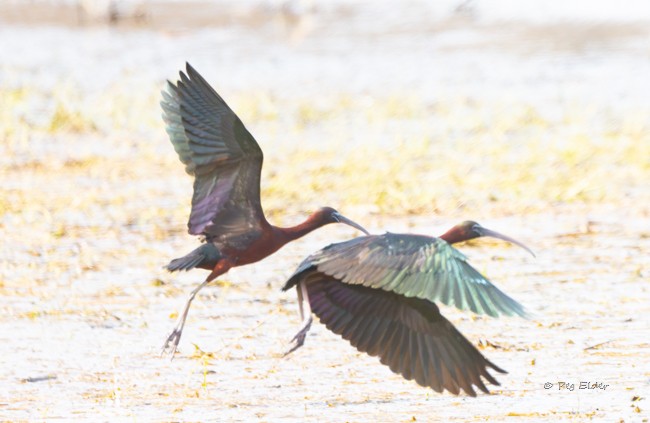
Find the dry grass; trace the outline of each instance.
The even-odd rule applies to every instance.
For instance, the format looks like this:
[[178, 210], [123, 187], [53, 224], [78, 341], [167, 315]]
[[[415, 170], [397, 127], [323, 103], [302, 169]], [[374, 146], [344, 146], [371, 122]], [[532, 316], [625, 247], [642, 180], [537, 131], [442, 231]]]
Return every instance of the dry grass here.
[[[551, 117], [526, 104], [478, 104], [460, 99], [441, 99], [437, 104], [423, 104], [412, 95], [357, 99], [345, 94], [335, 94], [312, 101], [300, 98], [281, 100], [267, 94], [239, 93], [230, 102], [261, 142], [266, 158], [263, 176], [263, 205], [275, 223], [288, 224], [309, 210], [329, 203], [363, 221], [362, 215], [390, 215], [437, 214], [462, 218], [537, 213], [562, 205], [650, 205], [650, 124], [646, 110], [614, 111], [565, 105]], [[29, 254], [49, 256], [36, 272], [44, 278], [54, 270], [69, 271], [66, 258], [54, 259], [48, 254], [81, 238], [95, 237], [118, 240], [127, 235], [142, 237], [134, 247], [145, 255], [148, 243], [184, 233], [192, 179], [185, 175], [167, 140], [159, 114], [157, 86], [139, 91], [114, 90], [96, 97], [82, 97], [68, 87], [46, 93], [25, 89], [1, 91], [0, 124], [0, 177], [7, 182], [0, 187], [0, 225], [7, 234], [30, 234], [24, 242]], [[84, 253], [82, 247], [75, 272], [103, 266], [99, 257]], [[128, 253], [112, 251], [116, 257]]]
[[[0, 420], [211, 421], [514, 421], [647, 421], [650, 352], [646, 319], [650, 311], [650, 120], [647, 52], [648, 18], [637, 6], [596, 4], [588, 10], [533, 4], [523, 15], [507, 2], [409, 2], [401, 7], [382, 2], [314, 2], [312, 11], [281, 7], [285, 2], [143, 2], [153, 12], [145, 22], [108, 27], [75, 22], [77, 9], [52, 1], [0, 2], [0, 36], [12, 41], [0, 43], [0, 309]], [[185, 232], [193, 181], [184, 172], [162, 127], [159, 90], [187, 59], [213, 82], [259, 141], [266, 157], [262, 182], [263, 204], [273, 224], [293, 225], [315, 207], [331, 204], [376, 234], [385, 230], [435, 234], [468, 217], [522, 240], [538, 254], [535, 259], [506, 243], [482, 239], [459, 247], [474, 266], [533, 313], [534, 319], [490, 319], [441, 306], [442, 313], [490, 360], [507, 370], [490, 394], [471, 398], [437, 393], [400, 378], [315, 322], [303, 348], [287, 358], [281, 357], [299, 324], [295, 292], [279, 291], [305, 254], [359, 234], [344, 225], [330, 225], [288, 245], [269, 258], [231, 271], [195, 299], [175, 361], [159, 358], [159, 349], [191, 289], [207, 275], [201, 271], [169, 274], [161, 266], [196, 247], [199, 241]], [[560, 384], [583, 381], [607, 383], [607, 390], [560, 390]], [[288, 16], [297, 10], [305, 26]]]
[[[436, 104], [423, 104], [413, 95], [390, 95], [383, 98], [354, 98], [347, 94], [335, 94], [313, 101], [305, 98], [278, 99], [268, 94], [240, 93], [230, 102], [261, 143], [266, 155], [263, 185], [264, 204], [269, 213], [306, 210], [326, 203], [392, 215], [489, 211], [501, 214], [541, 211], [552, 205], [568, 203], [597, 204], [630, 200], [650, 201], [646, 182], [650, 177], [650, 110], [613, 111], [576, 104], [559, 105], [551, 117], [532, 105], [513, 103], [479, 104], [463, 99], [440, 99]], [[3, 176], [12, 177], [15, 172], [38, 179], [56, 171], [59, 177], [69, 181], [87, 176], [114, 182], [179, 170], [171, 149], [167, 146], [158, 108], [157, 86], [137, 92], [115, 91], [82, 101], [69, 87], [44, 94], [24, 89], [3, 91], [0, 118]], [[16, 189], [3, 193], [0, 210], [8, 212], [51, 204], [51, 197], [31, 195], [38, 186], [27, 183], [24, 191]], [[97, 183], [83, 195], [69, 191], [81, 208], [96, 203]], [[132, 203], [132, 193], [110, 190], [106, 205]], [[76, 149], [70, 138], [88, 137], [91, 146]], [[35, 154], [34, 139], [41, 139], [47, 148]], [[71, 198], [59, 198], [66, 207]], [[46, 106], [35, 109], [46, 98]]]
[[[450, 419], [557, 418], [576, 421], [597, 417], [637, 416], [648, 407], [636, 398], [645, 373], [612, 367], [611, 360], [644, 360], [646, 355], [638, 342], [641, 324], [632, 312], [611, 323], [614, 304], [623, 304], [642, 315], [648, 307], [625, 292], [637, 292], [648, 271], [637, 259], [647, 252], [647, 233], [635, 234], [630, 227], [564, 216], [558, 228], [548, 229], [548, 217], [567, 204], [570, 210], [615, 206], [640, 215], [650, 200], [650, 129], [647, 110], [612, 111], [565, 104], [550, 117], [536, 106], [516, 103], [480, 103], [446, 97], [426, 105], [414, 95], [356, 98], [341, 92], [314, 101], [303, 98], [280, 99], [265, 93], [238, 93], [230, 102], [262, 144], [266, 157], [263, 179], [263, 202], [274, 223], [288, 224], [310, 208], [330, 203], [364, 224], [376, 225], [377, 216], [396, 215], [426, 231], [434, 214], [466, 218], [524, 215], [535, 229], [544, 228], [533, 246], [544, 252], [534, 264], [500, 245], [479, 254], [477, 267], [542, 316], [537, 322], [506, 321], [495, 326], [490, 320], [444, 311], [494, 361], [508, 364], [503, 388], [474, 402], [433, 394], [399, 378], [321, 329], [305, 350], [288, 361], [279, 358], [296, 320], [293, 302], [276, 290], [303, 255], [333, 240], [330, 231], [291, 245], [272, 259], [229, 274], [212, 297], [209, 290], [195, 302], [180, 356], [171, 366], [156, 358], [154, 350], [172, 324], [183, 295], [200, 274], [169, 275], [160, 269], [164, 262], [196, 245], [185, 233], [191, 185], [168, 142], [159, 117], [158, 85], [138, 91], [112, 90], [96, 97], [82, 96], [69, 87], [43, 93], [27, 88], [0, 92], [0, 220], [4, 241], [0, 249], [0, 304], [3, 327], [31, 334], [25, 339], [2, 339], [32, 352], [16, 355], [6, 376], [12, 383], [11, 404], [0, 403], [0, 410], [21, 418], [53, 418], [57, 413], [97, 417], [202, 419], [204, 407], [217, 405], [220, 418], [321, 420], [324, 412], [333, 419], [376, 420], [378, 415], [397, 413], [396, 420], [426, 419], [432, 407]], [[616, 391], [582, 396], [542, 390], [544, 381], [576, 380], [589, 376], [612, 384]], [[267, 404], [289, 396], [301, 404], [280, 409]], [[612, 330], [625, 334], [597, 351], [583, 349], [609, 340]], [[69, 406], [58, 402], [49, 394], [64, 389]], [[618, 291], [603, 288], [605, 279], [630, 288]], [[568, 350], [576, 360], [569, 362], [563, 357]], [[602, 293], [587, 298], [584, 290]]]

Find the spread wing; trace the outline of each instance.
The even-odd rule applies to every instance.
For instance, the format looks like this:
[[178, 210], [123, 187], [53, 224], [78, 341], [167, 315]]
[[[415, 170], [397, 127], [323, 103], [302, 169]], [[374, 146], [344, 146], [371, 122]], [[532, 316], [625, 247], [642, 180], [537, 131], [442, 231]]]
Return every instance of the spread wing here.
[[263, 154], [258, 144], [236, 115], [210, 85], [187, 63], [187, 74], [180, 72], [180, 79], [175, 85], [169, 82], [161, 103], [167, 133], [187, 172], [195, 178], [191, 212], [188, 224], [189, 233], [195, 235], [203, 234], [211, 238], [257, 233], [265, 220], [260, 201], [260, 176], [263, 159]]
[[520, 304], [501, 291], [469, 264], [465, 256], [442, 239], [418, 235], [385, 233], [387, 234], [361, 237], [341, 243], [331, 245], [313, 254], [304, 261], [286, 284], [285, 289], [294, 286], [300, 273], [313, 267], [321, 272], [347, 284], [363, 286], [396, 293], [408, 297], [415, 297], [433, 302], [437, 301], [479, 314], [486, 314], [493, 317], [500, 315], [518, 315], [526, 318], [526, 311]]
[[488, 367], [502, 373], [506, 372], [485, 358], [448, 320], [441, 315], [437, 306], [428, 300], [407, 297], [391, 292], [359, 285], [348, 285], [312, 269], [301, 274], [300, 283], [306, 283], [311, 309], [327, 328], [347, 340], [360, 351], [380, 358], [380, 362], [408, 380], [414, 379], [419, 384], [441, 392], [445, 389], [456, 395], [461, 389], [471, 396], [476, 396], [473, 385], [485, 393], [489, 392], [481, 378], [483, 377], [494, 385], [500, 385], [488, 371]]

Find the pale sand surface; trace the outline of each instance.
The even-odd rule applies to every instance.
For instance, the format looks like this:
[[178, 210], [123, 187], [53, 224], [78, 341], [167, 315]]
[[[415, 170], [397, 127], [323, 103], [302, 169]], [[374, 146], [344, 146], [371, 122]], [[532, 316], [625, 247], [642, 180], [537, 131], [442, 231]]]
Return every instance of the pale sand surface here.
[[[581, 14], [572, 10], [510, 16], [479, 3], [470, 12], [420, 4], [397, 11], [360, 2], [322, 7], [293, 23], [271, 3], [246, 2], [247, 8], [228, 8], [213, 21], [215, 4], [171, 26], [162, 17], [176, 6], [172, 1], [153, 11], [149, 23], [77, 26], [69, 16], [26, 19], [15, 2], [2, 2], [5, 20], [0, 28], [0, 79], [3, 91], [0, 172], [0, 420], [209, 421], [647, 421], [650, 393], [650, 156], [643, 160], [649, 138], [650, 13], [633, 1], [625, 12]], [[303, 257], [327, 244], [358, 235], [347, 227], [330, 226], [299, 240], [262, 262], [229, 272], [217, 286], [205, 289], [194, 303], [176, 359], [159, 358], [159, 349], [189, 291], [206, 275], [201, 271], [169, 275], [161, 266], [196, 247], [198, 241], [184, 232], [191, 185], [166, 138], [156, 102], [165, 78], [172, 78], [188, 59], [229, 98], [234, 98], [266, 153], [264, 199], [274, 224], [297, 223], [314, 206], [330, 204], [376, 233], [386, 231], [437, 234], [468, 217], [523, 241], [537, 253], [536, 260], [517, 248], [486, 240], [459, 247], [477, 268], [535, 314], [531, 320], [480, 318], [442, 306], [443, 314], [490, 359], [510, 373], [496, 376], [502, 385], [477, 398], [438, 394], [399, 377], [315, 323], [304, 347], [289, 357], [281, 357], [299, 323], [294, 292], [282, 293], [279, 289]], [[279, 179], [308, 159], [294, 155], [297, 145], [316, 150], [331, 139], [348, 145], [351, 158], [357, 146], [382, 146], [399, 165], [386, 171], [386, 180], [417, 163], [427, 169], [427, 185], [448, 184], [429, 211], [406, 203], [430, 192], [420, 185], [417, 171], [402, 189], [366, 199], [334, 192], [315, 182]], [[597, 164], [575, 177], [562, 168], [537, 168], [519, 192], [497, 184], [488, 196], [476, 187], [482, 178], [498, 184], [500, 170], [514, 164], [529, 142], [562, 142], [584, 132], [588, 135], [566, 159], [593, 149]], [[391, 145], [424, 135], [437, 140], [425, 160], [439, 163], [433, 171]], [[511, 155], [491, 155], [489, 163], [463, 142], [476, 134], [480, 153], [492, 138], [514, 142]], [[532, 109], [550, 125], [540, 125], [529, 119], [507, 124], [511, 107]], [[467, 169], [444, 167], [456, 142], [465, 149]], [[56, 116], [56, 97], [87, 114]], [[287, 185], [303, 183], [305, 192], [286, 199]], [[352, 192], [364, 177], [345, 167]], [[543, 185], [554, 172], [570, 186]], [[313, 155], [307, 168], [331, 171]], [[623, 155], [615, 134], [632, 139]], [[603, 383], [604, 389], [580, 389], [580, 382]], [[388, 213], [394, 205], [418, 214]], [[559, 389], [559, 381], [575, 385], [574, 390]], [[328, 112], [341, 106], [346, 117]], [[463, 121], [465, 111], [479, 124]]]

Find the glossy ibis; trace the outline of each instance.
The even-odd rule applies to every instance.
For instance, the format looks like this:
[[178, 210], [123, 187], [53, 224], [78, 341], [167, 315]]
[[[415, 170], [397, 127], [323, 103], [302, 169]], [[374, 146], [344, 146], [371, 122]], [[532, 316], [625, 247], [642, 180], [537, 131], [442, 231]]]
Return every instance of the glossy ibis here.
[[454, 227], [439, 238], [420, 235], [387, 233], [383, 235], [370, 235], [331, 245], [313, 254], [303, 261], [285, 285], [283, 291], [296, 286], [303, 325], [293, 340], [297, 343], [287, 354], [301, 346], [311, 325], [313, 312], [328, 329], [344, 338], [360, 351], [380, 358], [380, 362], [409, 380], [415, 379], [417, 383], [441, 392], [445, 389], [456, 395], [461, 389], [471, 396], [477, 396], [472, 385], [489, 394], [481, 376], [494, 385], [500, 385], [487, 368], [506, 373], [487, 359], [442, 315], [434, 302], [438, 301], [461, 309], [491, 316], [512, 315], [527, 316], [524, 307], [502, 292], [468, 264], [465, 256], [450, 244], [484, 236], [496, 237], [516, 244], [533, 254], [527, 247], [515, 240], [485, 228], [474, 222], [466, 221]]
[[172, 260], [166, 267], [171, 272], [196, 268], [211, 270], [207, 278], [191, 292], [176, 325], [163, 346], [163, 352], [170, 350], [172, 356], [176, 351], [192, 300], [203, 287], [233, 267], [240, 266], [259, 261], [275, 252], [290, 241], [297, 239], [322, 226], [332, 223], [345, 223], [365, 233], [365, 229], [330, 207], [323, 207], [312, 214], [302, 223], [293, 227], [281, 228], [271, 225], [264, 216], [260, 200], [260, 176], [263, 159], [263, 153], [256, 141], [233, 111], [197, 71], [187, 64], [186, 73], [180, 72], [180, 79], [175, 85], [169, 81], [161, 103], [167, 133], [187, 173], [194, 176], [192, 206], [188, 224], [190, 234], [203, 236], [204, 243], [186, 256]]

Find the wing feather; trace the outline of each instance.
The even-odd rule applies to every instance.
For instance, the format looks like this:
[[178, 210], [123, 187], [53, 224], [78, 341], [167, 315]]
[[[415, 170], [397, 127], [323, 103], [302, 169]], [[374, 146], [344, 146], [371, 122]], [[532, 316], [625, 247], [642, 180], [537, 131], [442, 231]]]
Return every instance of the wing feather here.
[[518, 315], [526, 318], [526, 311], [520, 304], [501, 291], [469, 264], [465, 256], [442, 239], [417, 235], [387, 233], [383, 235], [374, 235], [356, 238], [339, 244], [333, 244], [311, 255], [300, 265], [298, 271], [291, 277], [284, 288], [287, 289], [295, 284], [295, 276], [306, 269], [313, 268], [347, 284], [358, 285], [385, 290], [406, 296], [419, 298], [434, 302], [438, 301], [457, 308], [495, 317], [501, 315]]
[[409, 298], [395, 293], [361, 285], [351, 285], [337, 280], [311, 267], [301, 273], [298, 283], [306, 283], [311, 310], [328, 329], [344, 338], [360, 351], [379, 357], [380, 362], [407, 379], [414, 379], [418, 384], [430, 387], [439, 393], [444, 389], [457, 395], [461, 389], [471, 396], [476, 396], [474, 386], [483, 391], [487, 391], [481, 377], [497, 385], [496, 381], [488, 372], [488, 367], [500, 373], [504, 371], [489, 361], [441, 315], [437, 306], [428, 300], [416, 298]]
[[263, 155], [260, 147], [233, 111], [199, 73], [187, 64], [186, 73], [180, 71], [180, 78], [174, 86], [170, 81], [162, 95], [161, 105], [167, 133], [187, 173], [195, 177], [191, 211], [188, 226], [190, 234], [201, 234], [215, 238], [231, 236], [235, 237], [243, 233], [261, 232], [261, 226], [266, 221], [261, 207], [259, 186]]
[[[443, 372], [442, 359], [440, 355], [435, 353], [434, 340], [431, 338], [423, 337], [426, 342], [427, 352], [429, 360], [432, 363], [431, 366], [432, 371], [426, 374], [427, 384], [433, 388], [437, 392], [442, 392], [447, 383], [451, 383], [449, 381], [445, 381], [442, 376]], [[435, 375], [440, 375], [439, 377], [435, 377]]]

